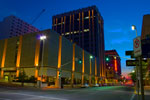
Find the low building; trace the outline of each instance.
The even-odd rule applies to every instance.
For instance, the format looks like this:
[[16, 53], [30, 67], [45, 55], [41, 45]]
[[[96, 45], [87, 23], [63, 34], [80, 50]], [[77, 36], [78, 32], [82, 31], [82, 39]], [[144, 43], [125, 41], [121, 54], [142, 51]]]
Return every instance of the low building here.
[[[83, 85], [86, 83], [93, 84], [97, 83], [97, 58], [82, 49], [74, 43], [70, 42], [69, 40], [55, 32], [51, 30], [43, 30], [45, 31], [36, 32], [31, 34], [27, 34], [16, 37], [9, 38], [1, 40], [0, 41], [0, 57], [1, 75], [1, 79], [5, 80], [6, 81], [11, 81], [18, 77], [20, 72], [25, 72], [28, 78], [31, 77], [36, 77], [39, 81], [41, 77], [42, 75], [42, 81], [43, 81], [50, 85], [55, 83], [55, 87], [59, 87], [60, 76], [62, 84], [79, 84]], [[46, 40], [40, 40], [40, 35], [44, 35], [47, 37]], [[78, 62], [80, 59], [80, 63]]]
[[106, 59], [105, 57], [106, 65], [106, 75], [107, 79], [118, 79], [121, 75], [121, 60], [116, 50], [107, 50], [106, 52], [105, 50], [105, 55]]

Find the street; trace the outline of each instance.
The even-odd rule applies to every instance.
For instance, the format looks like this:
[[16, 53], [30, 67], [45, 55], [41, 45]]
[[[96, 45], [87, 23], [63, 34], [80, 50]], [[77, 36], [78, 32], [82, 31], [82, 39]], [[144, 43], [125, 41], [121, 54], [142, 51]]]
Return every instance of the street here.
[[[0, 90], [0, 100], [136, 100], [136, 95], [134, 93], [132, 88], [131, 87], [117, 86], [109, 86], [107, 87], [96, 87], [90, 88], [72, 89], [43, 89], [29, 88], [22, 88], [8, 87], [1, 87]], [[147, 93], [146, 95], [146, 99], [144, 100], [150, 100], [147, 98], [150, 98], [150, 94]]]

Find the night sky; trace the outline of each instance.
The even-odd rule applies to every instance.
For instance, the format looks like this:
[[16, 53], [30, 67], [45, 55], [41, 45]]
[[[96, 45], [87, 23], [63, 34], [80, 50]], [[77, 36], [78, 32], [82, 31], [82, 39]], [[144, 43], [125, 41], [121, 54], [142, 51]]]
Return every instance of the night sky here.
[[[150, 0], [0, 0], [0, 22], [5, 17], [10, 15], [14, 15], [29, 23], [31, 23], [42, 10], [43, 9], [47, 9], [33, 25], [41, 30], [52, 28], [52, 16], [58, 14], [65, 12], [82, 8], [89, 6], [96, 5], [98, 8], [104, 20], [104, 25], [105, 45], [105, 49], [108, 50], [112, 49], [116, 49], [117, 51], [121, 57], [125, 57], [125, 51], [128, 50], [133, 50], [133, 42], [132, 42], [136, 35], [134, 30], [133, 32], [131, 29], [131, 25], [136, 25], [138, 31], [138, 35], [141, 35], [142, 19], [144, 14], [150, 14]], [[131, 72], [132, 68], [133, 67], [127, 68], [125, 62], [126, 59], [121, 58], [122, 69], [122, 73], [125, 75], [127, 73]]]

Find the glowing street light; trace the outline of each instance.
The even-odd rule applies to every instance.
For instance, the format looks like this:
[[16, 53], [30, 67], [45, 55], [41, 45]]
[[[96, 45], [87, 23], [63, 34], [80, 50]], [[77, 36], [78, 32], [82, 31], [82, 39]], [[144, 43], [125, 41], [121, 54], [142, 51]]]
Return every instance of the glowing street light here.
[[90, 87], [92, 82], [92, 80], [91, 82], [92, 78], [92, 62], [93, 56], [91, 54], [89, 58], [90, 58], [90, 70], [89, 83]]
[[132, 30], [135, 30], [136, 28], [135, 24], [134, 26], [133, 24], [131, 27]]
[[135, 25], [133, 25], [132, 24], [131, 29], [136, 31], [136, 38], [137, 36], [137, 29]]
[[40, 40], [45, 40], [47, 37], [45, 35], [41, 35], [43, 36], [40, 36]]
[[41, 41], [43, 41], [42, 53], [42, 57], [41, 70], [41, 78], [40, 87], [42, 87], [43, 74], [43, 63], [44, 51], [44, 39], [45, 41], [47, 37], [45, 36], [47, 35], [41, 35], [40, 38]]
[[93, 56], [90, 56], [90, 59], [93, 59]]
[[132, 70], [132, 73], [136, 72], [134, 71], [136, 70]]

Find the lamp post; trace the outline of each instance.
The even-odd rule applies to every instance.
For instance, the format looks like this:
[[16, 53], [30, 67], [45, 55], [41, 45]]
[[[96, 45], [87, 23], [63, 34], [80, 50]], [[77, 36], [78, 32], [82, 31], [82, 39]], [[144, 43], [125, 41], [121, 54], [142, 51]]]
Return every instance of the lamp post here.
[[91, 83], [92, 79], [92, 75], [91, 77], [92, 73], [92, 62], [93, 56], [91, 54], [90, 59], [90, 72], [89, 83], [90, 87], [91, 85], [92, 81]]
[[[138, 100], [139, 100], [139, 84], [140, 82], [141, 95], [141, 99], [144, 100], [144, 92], [143, 79], [142, 66], [142, 64], [141, 59], [142, 61], [141, 56], [139, 56], [139, 63], [136, 67], [136, 73], [137, 71], [136, 75], [137, 79], [137, 84], [138, 96]], [[137, 33], [137, 29], [135, 25], [133, 25], [132, 24], [131, 29], [136, 31], [136, 38], [138, 36]], [[137, 59], [137, 58], [136, 57], [136, 59]], [[138, 65], [139, 65], [139, 66], [138, 67]], [[141, 68], [138, 68], [139, 67]], [[139, 76], [139, 74], [140, 74], [140, 75]], [[140, 80], [140, 81], [139, 82], [139, 80]]]
[[42, 59], [41, 66], [41, 76], [40, 87], [42, 87], [43, 74], [43, 63], [44, 51], [44, 42], [46, 39], [47, 38], [46, 35], [42, 35], [41, 34], [40, 39], [43, 43], [42, 52], [42, 57], [41, 61]]

